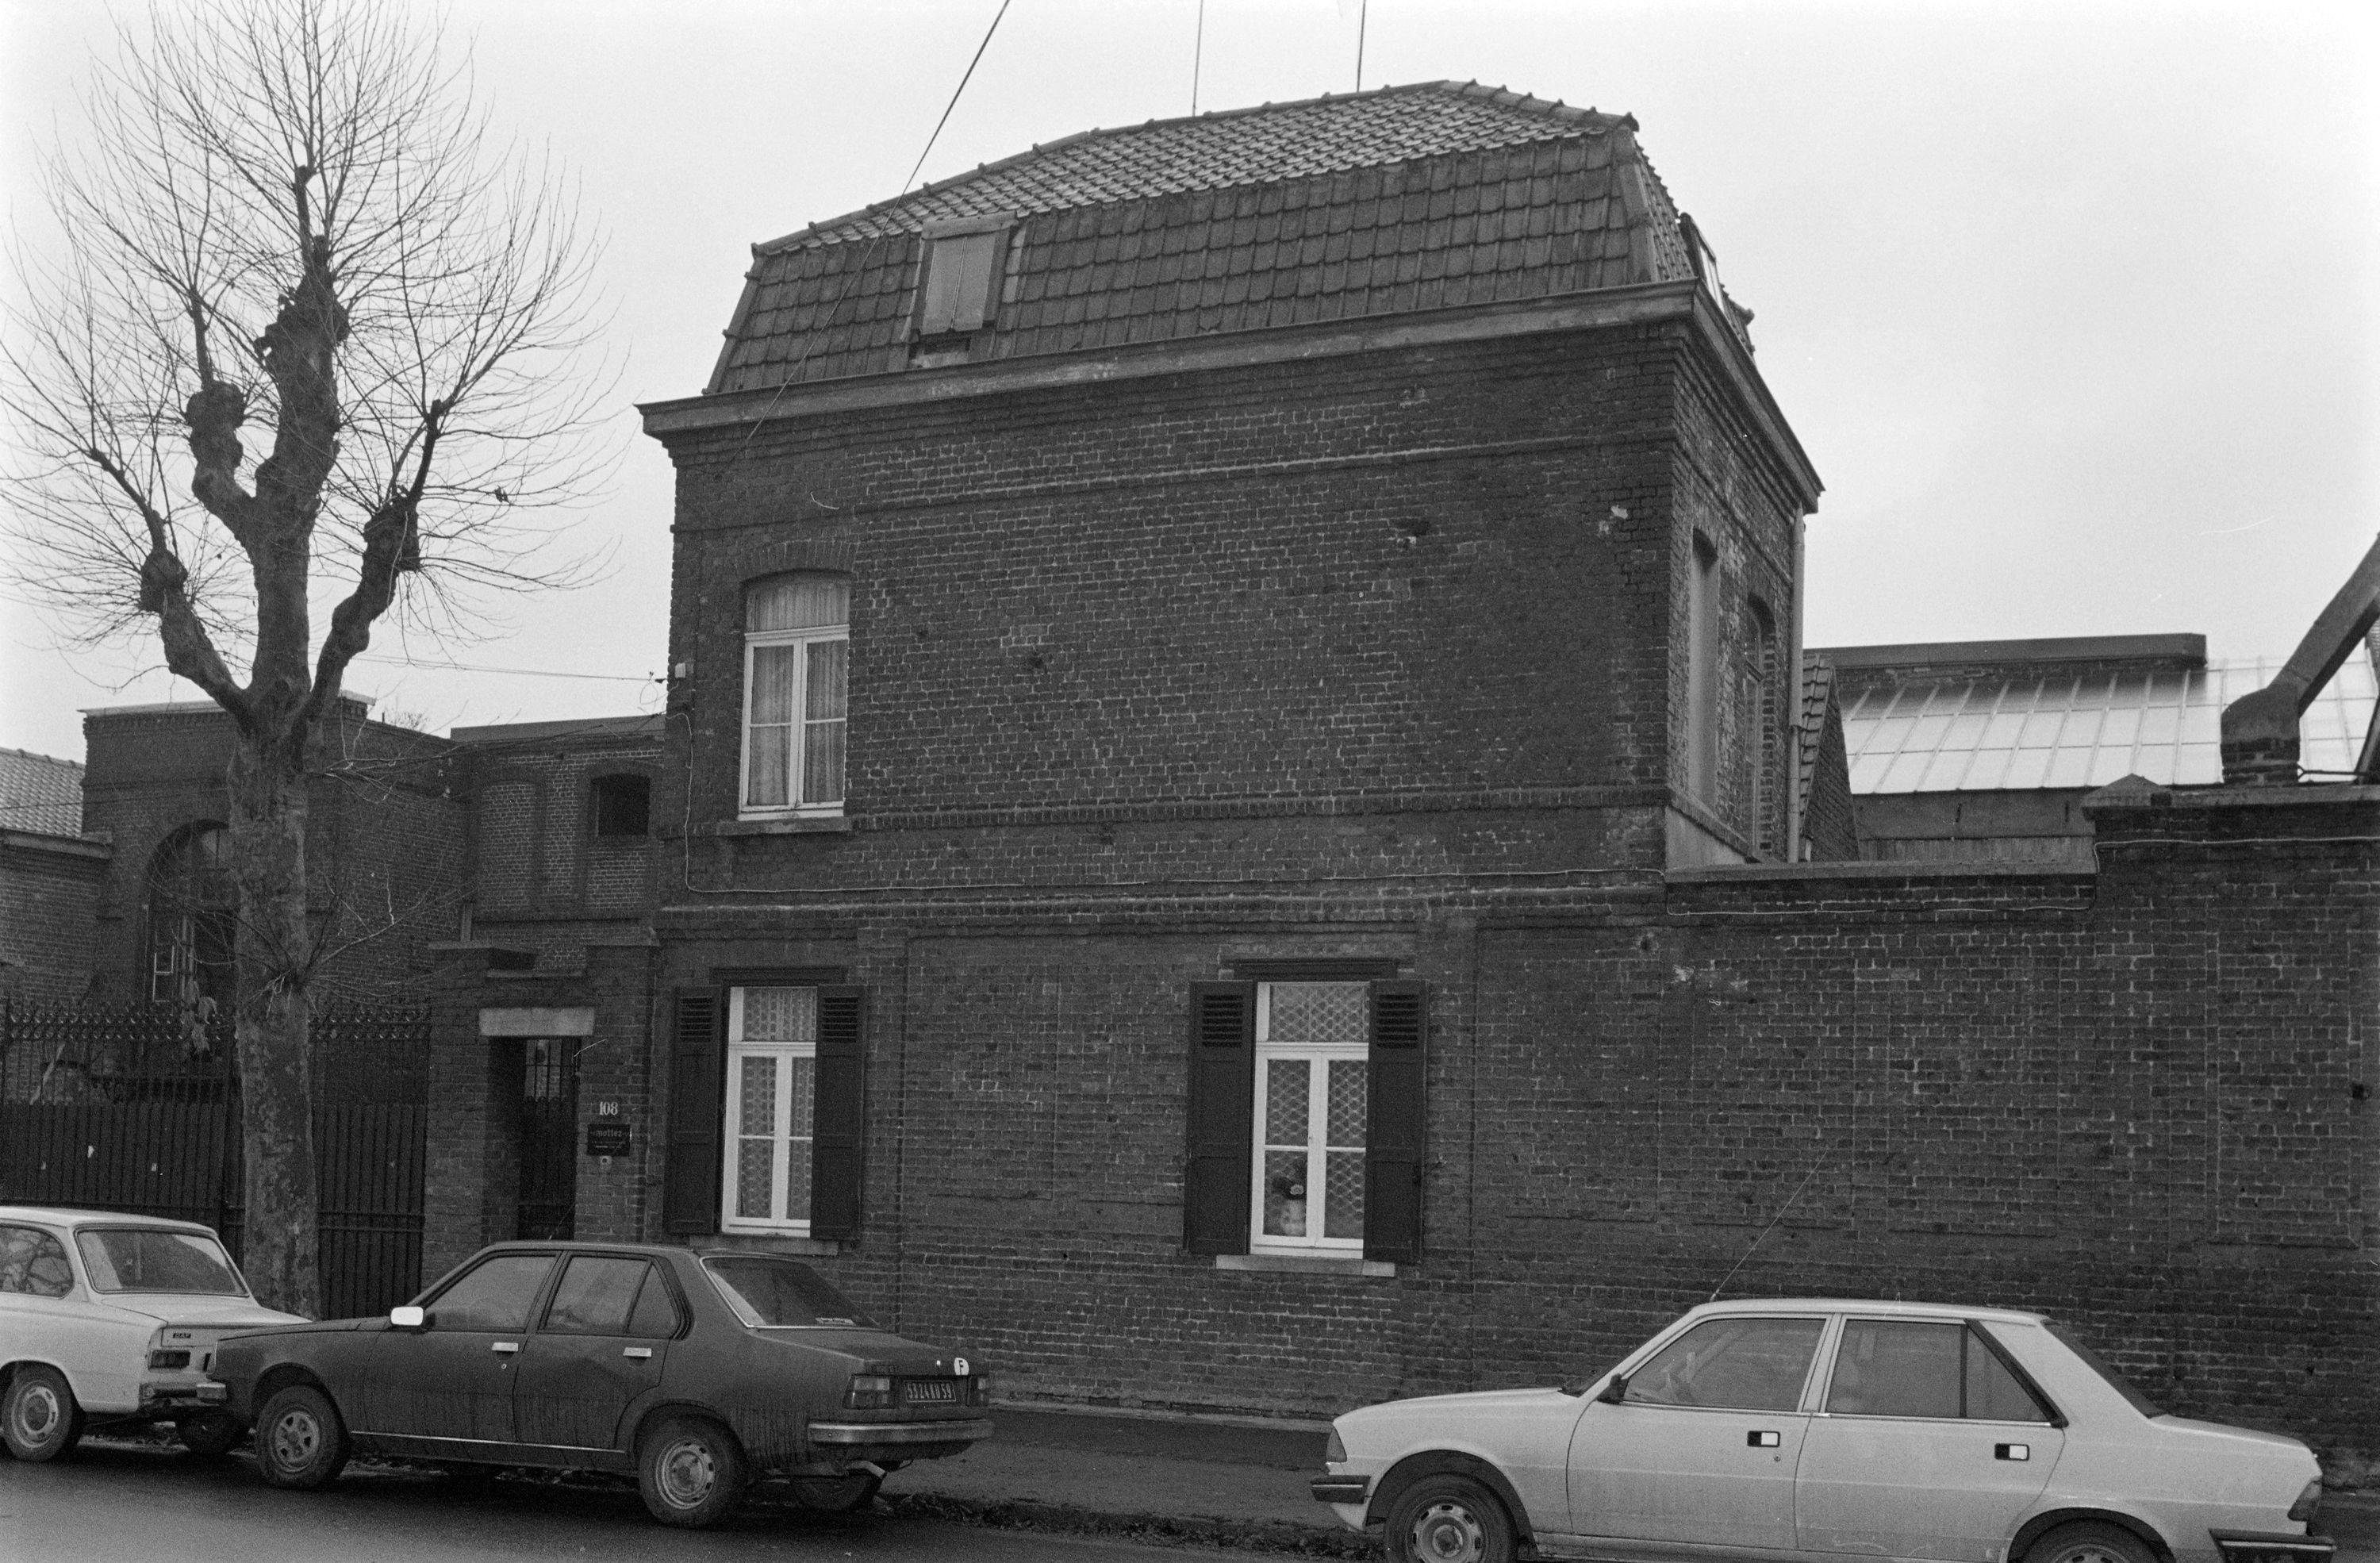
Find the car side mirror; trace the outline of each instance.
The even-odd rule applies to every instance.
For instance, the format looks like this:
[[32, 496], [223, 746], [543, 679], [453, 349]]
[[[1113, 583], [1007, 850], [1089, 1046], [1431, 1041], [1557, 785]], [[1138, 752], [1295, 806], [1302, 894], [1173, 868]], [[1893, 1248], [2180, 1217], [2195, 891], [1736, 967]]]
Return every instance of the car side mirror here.
[[426, 1329], [429, 1326], [429, 1316], [422, 1307], [411, 1305], [402, 1305], [392, 1309], [389, 1315], [389, 1323], [393, 1327], [412, 1330]]
[[1627, 1375], [1614, 1375], [1597, 1399], [1599, 1402], [1616, 1404], [1624, 1403], [1628, 1381]]

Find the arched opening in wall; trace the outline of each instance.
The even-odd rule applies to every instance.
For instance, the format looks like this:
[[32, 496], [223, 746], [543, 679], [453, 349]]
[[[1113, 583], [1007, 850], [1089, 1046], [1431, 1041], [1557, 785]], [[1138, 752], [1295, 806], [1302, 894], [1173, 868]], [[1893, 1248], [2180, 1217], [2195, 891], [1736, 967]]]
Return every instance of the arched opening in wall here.
[[1750, 822], [1757, 848], [1770, 856], [1788, 856], [1781, 844], [1784, 836], [1782, 761], [1786, 726], [1786, 693], [1781, 674], [1779, 645], [1773, 613], [1763, 600], [1753, 597], [1748, 604], [1755, 642], [1751, 665], [1754, 685], [1749, 711], [1757, 737], [1755, 743], [1746, 746], [1753, 769]]
[[648, 837], [650, 830], [650, 780], [642, 774], [620, 773], [595, 777], [590, 783], [590, 806], [594, 835], [599, 838], [628, 839]]
[[186, 827], [166, 840], [151, 861], [147, 887], [150, 1000], [177, 1006], [198, 1037], [216, 1016], [229, 1013], [235, 995], [236, 895], [229, 869], [228, 831], [221, 824], [204, 823]]

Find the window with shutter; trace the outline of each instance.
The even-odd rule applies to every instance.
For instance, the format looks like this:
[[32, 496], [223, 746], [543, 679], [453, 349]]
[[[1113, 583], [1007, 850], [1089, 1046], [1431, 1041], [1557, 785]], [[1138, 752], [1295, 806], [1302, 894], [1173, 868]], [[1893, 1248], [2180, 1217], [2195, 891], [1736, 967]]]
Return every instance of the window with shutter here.
[[725, 994], [725, 1074], [717, 1180], [719, 1230], [853, 1240], [859, 1216], [859, 1157], [864, 1109], [862, 989], [847, 985], [773, 984], [730, 987]]
[[722, 1072], [726, 1000], [717, 988], [682, 989], [675, 998], [669, 1074], [670, 1123], [663, 1167], [664, 1227], [674, 1235], [702, 1234], [716, 1231]]
[[1426, 1036], [1424, 986], [1402, 979], [1199, 983], [1193, 986], [1189, 1068], [1189, 1153], [1184, 1195], [1184, 1243], [1191, 1253], [1328, 1256], [1412, 1262], [1419, 1257]]
[[916, 332], [921, 339], [978, 330], [993, 318], [1009, 232], [1005, 225], [985, 231], [943, 233], [927, 238]]

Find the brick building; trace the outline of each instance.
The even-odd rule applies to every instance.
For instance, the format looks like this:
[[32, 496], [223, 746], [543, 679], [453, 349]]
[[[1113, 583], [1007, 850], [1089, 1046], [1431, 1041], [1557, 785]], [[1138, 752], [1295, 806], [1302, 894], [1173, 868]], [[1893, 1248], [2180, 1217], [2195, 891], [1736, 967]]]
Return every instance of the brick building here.
[[89, 932], [110, 856], [108, 843], [83, 835], [81, 765], [15, 749], [0, 749], [0, 998], [42, 1001], [80, 999], [93, 976]]
[[522, 1228], [523, 1141], [505, 1127], [515, 1033], [565, 1026], [602, 1078], [581, 1117], [614, 1127], [577, 1178], [577, 1229], [807, 1254], [902, 1328], [982, 1345], [1013, 1397], [1318, 1413], [1391, 1394], [1545, 1379], [1607, 1357], [1713, 1287], [2023, 1302], [2074, 1315], [2172, 1402], [2369, 1445], [2379, 1363], [2368, 1054], [2374, 792], [2360, 787], [2178, 791], [2132, 780], [2087, 799], [2101, 864], [1808, 861], [1855, 851], [1836, 679], [1799, 650], [1799, 531], [1818, 483], [1755, 368], [1747, 322], [1621, 117], [1439, 84], [1079, 136], [758, 248], [710, 385], [644, 414], [678, 469], [667, 755], [654, 775], [654, 945], [588, 945], [579, 974], [473, 969], [441, 1018], [432, 1264]]

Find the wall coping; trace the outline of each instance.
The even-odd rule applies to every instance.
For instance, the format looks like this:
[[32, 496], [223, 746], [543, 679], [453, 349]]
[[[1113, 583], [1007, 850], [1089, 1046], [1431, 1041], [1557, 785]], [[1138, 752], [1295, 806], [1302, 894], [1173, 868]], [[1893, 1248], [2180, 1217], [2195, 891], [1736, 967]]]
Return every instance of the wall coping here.
[[1884, 862], [1842, 860], [1790, 864], [1752, 864], [1675, 868], [1666, 872], [1665, 882], [1671, 885], [1789, 882], [1925, 880], [2020, 879], [2086, 884], [2097, 878], [2095, 870], [2044, 862], [1915, 860]]
[[2095, 818], [2112, 813], [2160, 813], [2247, 811], [2287, 808], [2367, 807], [2380, 804], [2380, 785], [2326, 783], [2198, 788], [2179, 788], [2151, 784], [2127, 785], [2140, 779], [2127, 778], [2086, 794], [2081, 804], [2086, 817]]
[[114, 850], [111, 842], [87, 838], [53, 835], [42, 832], [9, 830], [0, 831], [0, 844], [8, 849], [103, 861], [113, 857]]

